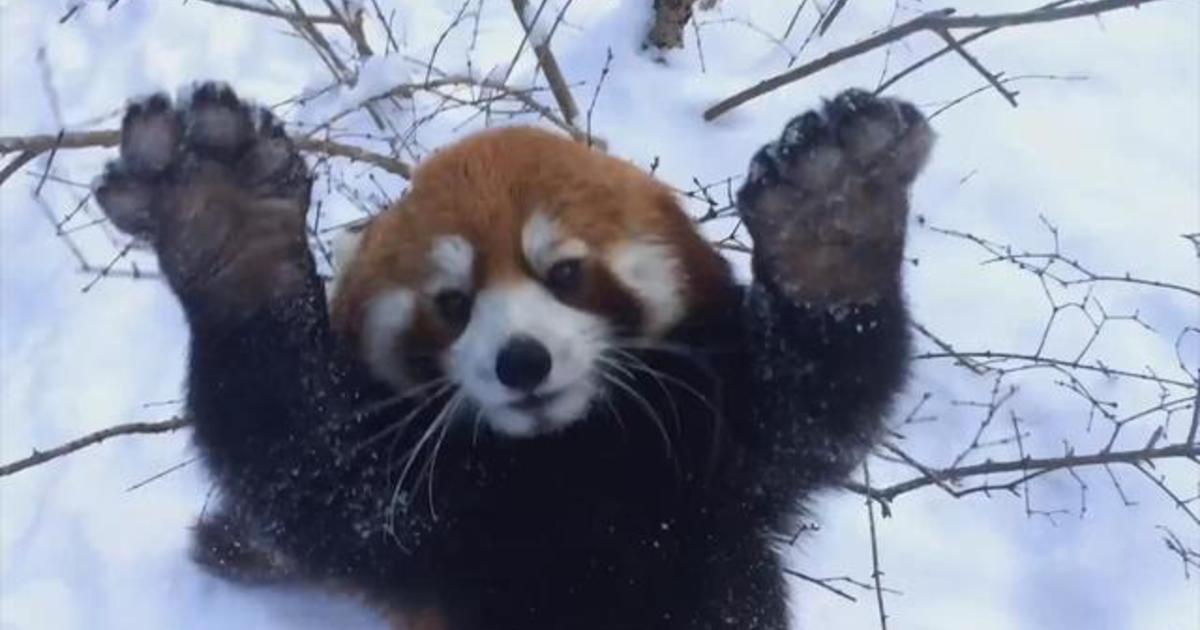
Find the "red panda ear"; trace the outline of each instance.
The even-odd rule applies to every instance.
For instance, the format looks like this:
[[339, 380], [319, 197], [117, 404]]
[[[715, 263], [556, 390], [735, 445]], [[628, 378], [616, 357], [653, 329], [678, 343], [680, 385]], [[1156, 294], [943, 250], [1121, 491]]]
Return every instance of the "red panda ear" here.
[[729, 292], [735, 287], [729, 263], [700, 232], [696, 223], [684, 210], [671, 192], [665, 189], [660, 192], [657, 202], [661, 213], [665, 220], [666, 239], [676, 244], [681, 262], [687, 304], [686, 313], [697, 314], [726, 302]]

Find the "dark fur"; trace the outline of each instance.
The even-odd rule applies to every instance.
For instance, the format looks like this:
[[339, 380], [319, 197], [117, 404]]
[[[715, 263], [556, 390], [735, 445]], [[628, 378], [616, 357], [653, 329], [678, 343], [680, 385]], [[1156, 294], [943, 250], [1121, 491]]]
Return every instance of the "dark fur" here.
[[[755, 258], [757, 282], [724, 295], [723, 307], [679, 325], [667, 342], [689, 350], [634, 350], [641, 361], [670, 377], [659, 379], [635, 368], [641, 401], [617, 390], [586, 419], [553, 436], [515, 441], [475, 427], [469, 413], [447, 433], [430, 471], [432, 438], [404, 482], [411, 492], [393, 497], [407, 452], [419, 441], [441, 406], [438, 400], [403, 428], [394, 424], [426, 399], [398, 400], [379, 408], [391, 393], [369, 379], [330, 331], [323, 290], [307, 254], [290, 262], [306, 280], [233, 313], [204, 303], [221, 292], [188, 293], [188, 285], [176, 284], [193, 330], [187, 396], [197, 444], [222, 491], [226, 513], [201, 528], [200, 556], [210, 560], [239, 547], [230, 532], [245, 530], [256, 546], [244, 555], [254, 562], [281, 553], [294, 577], [353, 587], [386, 607], [414, 611], [437, 609], [452, 630], [785, 629], [789, 623], [779, 546], [810, 493], [845, 476], [871, 444], [890, 399], [903, 380], [908, 344], [906, 312], [901, 295], [898, 255], [875, 256], [860, 264], [850, 248], [844, 265], [870, 264], [870, 295], [854, 294], [860, 301], [817, 299], [791, 286], [804, 281], [803, 271], [762, 253]], [[788, 176], [821, 143], [838, 147], [840, 126], [853, 125], [856, 114], [849, 99], [827, 104], [825, 135], [792, 134], [763, 154], [740, 198], [742, 212], [761, 242], [773, 238], [768, 226], [798, 215], [796, 208], [777, 207], [781, 189], [799, 184]], [[887, 220], [903, 222], [905, 190], [915, 172], [893, 179], [866, 174], [865, 166], [854, 171], [866, 185], [885, 188], [893, 207]], [[162, 207], [147, 217], [121, 218], [143, 235], [160, 229]], [[140, 180], [150, 187], [177, 187], [180, 176], [171, 168]], [[647, 402], [667, 427], [669, 445], [646, 410]]]

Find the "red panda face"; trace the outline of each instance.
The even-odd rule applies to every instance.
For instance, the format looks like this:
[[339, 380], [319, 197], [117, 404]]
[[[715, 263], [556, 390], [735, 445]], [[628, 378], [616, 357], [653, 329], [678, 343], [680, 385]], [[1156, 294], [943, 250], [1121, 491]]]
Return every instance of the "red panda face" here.
[[417, 170], [407, 197], [376, 217], [360, 235], [335, 284], [331, 307], [334, 327], [356, 346], [375, 376], [402, 390], [432, 378], [447, 378], [487, 425], [506, 435], [529, 436], [559, 429], [583, 418], [603, 394], [612, 353], [631, 339], [659, 338], [690, 315], [723, 298], [731, 282], [726, 263], [696, 232], [666, 187], [630, 165], [558, 136], [525, 127], [482, 132], [432, 156]]

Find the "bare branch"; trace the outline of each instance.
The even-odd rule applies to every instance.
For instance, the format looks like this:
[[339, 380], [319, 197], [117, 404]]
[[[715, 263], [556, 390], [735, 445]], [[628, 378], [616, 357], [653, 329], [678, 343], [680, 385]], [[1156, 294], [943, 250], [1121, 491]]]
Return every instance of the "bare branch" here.
[[968, 52], [965, 48], [948, 30], [942, 29], [934, 31], [946, 41], [947, 45], [953, 50], [986, 79], [992, 87], [1006, 99], [1013, 107], [1017, 107], [1016, 92], [1007, 89], [1000, 79], [999, 75], [991, 72], [976, 58]]
[[[874, 582], [877, 607], [881, 630], [887, 630], [887, 616], [883, 599], [882, 574], [880, 567], [880, 558], [874, 507], [874, 498], [868, 494], [865, 502], [867, 507], [870, 539], [871, 544], [872, 570], [871, 576]], [[870, 475], [869, 466], [864, 462], [863, 467], [865, 480], [868, 487], [870, 486]]]
[[828, 30], [844, 8], [849, 0], [834, 0], [833, 4], [824, 14], [820, 20], [818, 26], [818, 35], [823, 36]]
[[58, 148], [67, 149], [98, 147], [109, 147], [117, 145], [121, 139], [118, 131], [106, 130], [105, 131], [69, 132], [61, 135], [57, 134], [49, 134], [25, 136], [0, 137], [0, 155], [20, 151], [29, 151], [40, 154], [53, 148], [57, 144]]
[[[99, 148], [116, 146], [120, 141], [120, 132], [115, 130], [70, 132], [59, 135], [39, 135], [16, 137], [0, 137], [0, 154], [19, 151], [35, 156], [55, 148], [64, 149]], [[407, 179], [411, 176], [412, 169], [410, 165], [396, 158], [376, 153], [360, 147], [325, 139], [297, 137], [293, 141], [301, 151], [316, 153], [345, 158], [370, 164]], [[26, 163], [34, 157], [28, 157]]]
[[1124, 8], [1141, 6], [1158, 0], [1098, 0], [1077, 5], [1037, 9], [1025, 12], [955, 17], [952, 9], [944, 9], [927, 13], [858, 42], [833, 51], [813, 61], [760, 82], [717, 103], [704, 112], [704, 119], [710, 121], [747, 102], [781, 87], [812, 75], [846, 60], [888, 45], [921, 31], [939, 32], [967, 28], [995, 28], [1056, 21], [1097, 14]]
[[[526, 33], [526, 37], [532, 41], [532, 46], [539, 64], [565, 120], [573, 126], [579, 111], [568, 85], [555, 58], [550, 49], [548, 35], [545, 41], [539, 41], [531, 35], [531, 30], [536, 25], [527, 23], [525, 13], [527, 6], [527, 0], [512, 0], [512, 4], [520, 22]], [[556, 19], [561, 19], [569, 5], [568, 1]]]
[[175, 417], [168, 420], [157, 422], [141, 422], [118, 425], [101, 430], [47, 450], [41, 451], [34, 450], [30, 457], [0, 466], [0, 477], [6, 476], [99, 443], [116, 436], [140, 434], [154, 434], [172, 432], [189, 425], [191, 421], [182, 417]]
[[787, 574], [813, 584], [831, 592], [836, 595], [852, 602], [857, 602], [857, 598], [831, 585], [829, 579], [817, 578], [792, 569], [784, 568], [783, 572]]
[[986, 374], [989, 369], [968, 357], [959, 355], [951, 344], [943, 340], [919, 322], [913, 321], [911, 324], [916, 330], [949, 355], [953, 355], [957, 357], [959, 363], [973, 372], [980, 375]]
[[1197, 432], [1200, 427], [1200, 393], [1199, 391], [1193, 401], [1193, 410], [1190, 426], [1185, 441], [1189, 444], [1195, 444], [1197, 439]]
[[294, 141], [298, 149], [305, 152], [318, 153], [366, 163], [397, 175], [408, 180], [412, 174], [412, 166], [397, 158], [384, 155], [356, 146], [325, 139], [303, 138], [295, 138]]
[[1194, 461], [1200, 456], [1200, 444], [1176, 444], [1171, 446], [1124, 451], [1103, 451], [1088, 455], [1078, 455], [1072, 454], [1060, 457], [1036, 458], [1029, 457], [1008, 461], [987, 461], [982, 463], [941, 469], [924, 468], [921, 476], [881, 488], [875, 488], [853, 481], [844, 483], [843, 487], [860, 494], [867, 495], [879, 500], [889, 501], [902, 494], [931, 485], [937, 485], [956, 498], [979, 491], [980, 489], [954, 489], [947, 486], [967, 478], [1000, 473], [1027, 472], [1018, 479], [1002, 486], [987, 486], [988, 490], [1014, 487], [1033, 478], [1053, 471], [1072, 468], [1118, 464], [1135, 465], [1147, 461], [1182, 458]]
[[[879, 94], [905, 77], [953, 50], [951, 46], [947, 46], [917, 61], [880, 83], [875, 90], [875, 94]], [[959, 39], [960, 47], [1004, 28], [1004, 24], [979, 30]], [[1077, 0], [1058, 0], [1038, 8], [1034, 11], [1050, 9], [1070, 3]]]
[[[283, 19], [291, 21], [300, 17], [298, 14], [239, 0], [198, 0], [201, 2], [217, 6], [235, 9], [265, 16]], [[339, 24], [342, 19], [333, 15], [305, 15], [305, 19], [317, 24]]]
[[0, 170], [0, 185], [2, 185], [6, 180], [39, 155], [39, 152], [30, 151], [26, 150], [16, 156]]
[[366, 39], [364, 30], [363, 13], [364, 9], [360, 7], [352, 15], [348, 9], [344, 10], [337, 8], [332, 0], [324, 0], [332, 15], [354, 43], [359, 56], [365, 58], [373, 56], [373, 51]]

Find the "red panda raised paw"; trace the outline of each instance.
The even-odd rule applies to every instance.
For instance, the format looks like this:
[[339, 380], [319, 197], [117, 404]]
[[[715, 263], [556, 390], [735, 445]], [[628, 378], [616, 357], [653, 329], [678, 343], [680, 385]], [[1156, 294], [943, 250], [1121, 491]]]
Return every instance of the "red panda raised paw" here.
[[154, 245], [163, 271], [181, 298], [203, 304], [203, 311], [219, 318], [245, 314], [304, 283], [309, 262], [303, 225], [311, 183], [306, 165], [279, 124], [267, 110], [246, 105], [226, 85], [203, 82], [173, 105], [166, 95], [158, 94], [131, 104], [123, 118], [119, 159], [109, 163], [94, 187], [97, 200], [116, 228]]
[[778, 140], [765, 146], [754, 156], [747, 182], [740, 193], [739, 208], [755, 243], [756, 271], [790, 297], [802, 302], [833, 305], [872, 301], [896, 285], [904, 242], [909, 187], [928, 157], [935, 136], [923, 117], [913, 105], [893, 99], [879, 98], [863, 90], [849, 90], [826, 102], [822, 109], [809, 111], [790, 121]]

